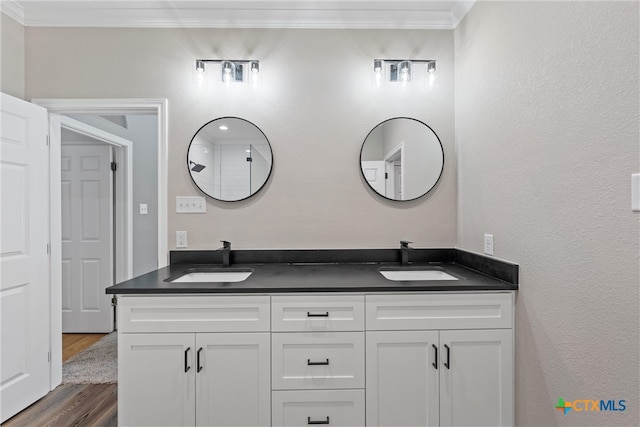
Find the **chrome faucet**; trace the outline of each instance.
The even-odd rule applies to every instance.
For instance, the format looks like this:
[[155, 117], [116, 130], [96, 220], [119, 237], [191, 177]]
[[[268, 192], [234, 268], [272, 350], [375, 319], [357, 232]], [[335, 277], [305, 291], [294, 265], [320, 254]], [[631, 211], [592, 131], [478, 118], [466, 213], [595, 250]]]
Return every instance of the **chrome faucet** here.
[[223, 243], [223, 247], [218, 250], [222, 250], [222, 258], [223, 266], [226, 267], [230, 266], [230, 261], [231, 243], [228, 241], [222, 240], [221, 242]]
[[409, 263], [409, 250], [413, 249], [408, 245], [413, 242], [405, 241], [400, 241], [401, 259], [401, 264], [404, 265], [408, 265]]

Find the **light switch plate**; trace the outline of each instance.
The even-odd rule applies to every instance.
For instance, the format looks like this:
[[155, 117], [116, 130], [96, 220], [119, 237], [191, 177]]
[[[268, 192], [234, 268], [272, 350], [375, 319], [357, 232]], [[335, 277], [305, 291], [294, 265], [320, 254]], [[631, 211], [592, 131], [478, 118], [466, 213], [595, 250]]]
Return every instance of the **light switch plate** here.
[[484, 234], [484, 253], [488, 255], [493, 255], [494, 253], [494, 236], [491, 234]]
[[640, 212], [640, 173], [635, 173], [637, 174], [632, 174], [632, 211], [636, 212]]
[[206, 202], [204, 197], [194, 196], [176, 196], [176, 213], [206, 213]]

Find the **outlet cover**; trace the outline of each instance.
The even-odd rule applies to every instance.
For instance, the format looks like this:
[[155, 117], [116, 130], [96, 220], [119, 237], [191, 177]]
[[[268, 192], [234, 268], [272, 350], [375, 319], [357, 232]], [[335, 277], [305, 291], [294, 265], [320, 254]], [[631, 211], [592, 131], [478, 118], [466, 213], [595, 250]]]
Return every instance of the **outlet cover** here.
[[187, 238], [187, 231], [176, 231], [176, 248], [186, 248], [188, 247]]
[[484, 234], [484, 253], [488, 255], [493, 255], [494, 253], [494, 236], [491, 234]]

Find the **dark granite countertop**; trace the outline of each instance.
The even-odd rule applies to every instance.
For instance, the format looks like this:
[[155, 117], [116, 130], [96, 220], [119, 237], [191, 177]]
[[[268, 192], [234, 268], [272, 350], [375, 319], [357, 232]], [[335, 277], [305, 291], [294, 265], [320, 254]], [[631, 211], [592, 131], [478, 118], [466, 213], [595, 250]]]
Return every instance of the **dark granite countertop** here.
[[[461, 291], [484, 291], [497, 290], [510, 291], [518, 289], [518, 265], [456, 249], [413, 249], [410, 254], [412, 259], [408, 266], [402, 266], [399, 261], [400, 251], [392, 249], [375, 250], [317, 250], [231, 251], [232, 266], [226, 267], [221, 266], [221, 255], [219, 251], [172, 251], [170, 255], [170, 265], [107, 288], [107, 294], [121, 294], [256, 293], [347, 292]], [[253, 273], [245, 280], [240, 282], [208, 283], [172, 283], [168, 280], [194, 270], [232, 271], [250, 269]], [[382, 268], [440, 269], [454, 276], [459, 280], [438, 280], [394, 281], [386, 279], [378, 270]]]

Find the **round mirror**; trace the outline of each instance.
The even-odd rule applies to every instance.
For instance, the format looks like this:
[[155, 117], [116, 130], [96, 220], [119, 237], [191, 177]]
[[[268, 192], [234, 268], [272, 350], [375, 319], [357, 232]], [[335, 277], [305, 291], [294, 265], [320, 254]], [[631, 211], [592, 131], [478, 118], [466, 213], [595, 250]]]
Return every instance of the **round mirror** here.
[[233, 117], [224, 117], [210, 121], [200, 128], [193, 137], [189, 146], [187, 159], [189, 173], [193, 181], [202, 192], [215, 199], [223, 201], [238, 201], [248, 198], [260, 190], [268, 180], [272, 169], [272, 153], [270, 144], [262, 131], [252, 123], [244, 119]]
[[418, 120], [409, 118], [393, 118], [385, 121], [376, 126], [367, 136], [361, 148], [360, 161], [362, 175], [371, 188], [384, 197], [391, 200], [406, 201], [418, 198], [426, 194], [436, 185], [442, 173], [444, 162], [444, 154], [441, 142], [436, 134], [430, 127]]

